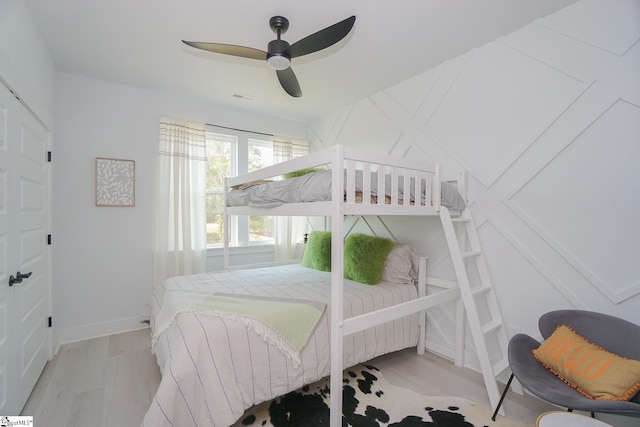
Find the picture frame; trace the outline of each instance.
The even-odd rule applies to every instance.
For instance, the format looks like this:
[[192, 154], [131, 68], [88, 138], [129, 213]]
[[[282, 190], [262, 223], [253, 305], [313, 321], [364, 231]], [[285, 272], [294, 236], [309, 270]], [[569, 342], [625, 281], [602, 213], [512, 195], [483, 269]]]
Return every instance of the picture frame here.
[[96, 157], [95, 162], [95, 205], [101, 207], [131, 207], [135, 206], [135, 160], [130, 160]]

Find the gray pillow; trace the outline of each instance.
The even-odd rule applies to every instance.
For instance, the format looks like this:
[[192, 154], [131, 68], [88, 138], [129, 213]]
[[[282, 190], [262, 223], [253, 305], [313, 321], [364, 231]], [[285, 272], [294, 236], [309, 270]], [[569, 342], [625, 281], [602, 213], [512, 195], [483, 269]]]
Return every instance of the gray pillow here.
[[388, 282], [404, 284], [414, 284], [418, 277], [419, 255], [412, 246], [404, 244], [396, 244], [394, 248], [389, 254], [386, 259], [381, 279]]

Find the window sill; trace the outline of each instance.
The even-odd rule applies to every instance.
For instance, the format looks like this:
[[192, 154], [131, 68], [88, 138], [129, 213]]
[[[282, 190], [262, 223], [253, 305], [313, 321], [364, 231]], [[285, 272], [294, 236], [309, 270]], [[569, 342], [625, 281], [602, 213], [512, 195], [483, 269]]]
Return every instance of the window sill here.
[[[241, 254], [262, 253], [266, 253], [273, 252], [275, 247], [275, 243], [254, 243], [254, 244], [238, 246], [230, 246], [229, 249], [230, 254]], [[224, 246], [220, 246], [218, 247], [207, 247], [207, 256], [222, 256], [224, 252]]]
[[[230, 257], [229, 261], [232, 266], [255, 264], [273, 262], [274, 258], [275, 244], [262, 244], [255, 244], [243, 246], [234, 246], [230, 247], [229, 255]], [[218, 271], [225, 269], [224, 260], [224, 247], [212, 247], [207, 249], [207, 271]]]

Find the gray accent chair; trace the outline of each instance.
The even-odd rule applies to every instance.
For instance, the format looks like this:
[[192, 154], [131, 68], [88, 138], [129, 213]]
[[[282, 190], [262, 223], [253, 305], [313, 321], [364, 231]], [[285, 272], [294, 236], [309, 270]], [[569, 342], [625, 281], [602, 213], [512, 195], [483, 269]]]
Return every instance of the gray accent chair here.
[[[629, 401], [616, 401], [589, 399], [565, 383], [542, 365], [532, 354], [532, 350], [540, 346], [540, 342], [525, 334], [516, 334], [508, 343], [508, 358], [512, 374], [492, 418], [494, 421], [514, 376], [526, 390], [547, 402], [566, 408], [570, 411], [577, 410], [590, 412], [592, 417], [597, 413], [605, 413], [636, 417], [640, 417], [640, 391]], [[539, 320], [539, 329], [544, 339], [548, 338], [559, 325], [567, 325], [591, 342], [596, 344], [610, 352], [631, 359], [640, 360], [640, 326], [609, 315], [589, 311], [575, 310], [559, 310], [544, 314]]]

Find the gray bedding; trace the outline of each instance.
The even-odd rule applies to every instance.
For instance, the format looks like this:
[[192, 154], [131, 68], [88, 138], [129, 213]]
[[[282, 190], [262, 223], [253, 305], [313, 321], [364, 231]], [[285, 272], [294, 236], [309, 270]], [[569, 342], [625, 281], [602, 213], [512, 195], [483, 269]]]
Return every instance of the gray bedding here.
[[[232, 189], [227, 195], [227, 206], [272, 207], [279, 206], [286, 203], [293, 203], [323, 201], [331, 200], [331, 191], [332, 185], [331, 170], [325, 170], [290, 179], [259, 184], [242, 189]], [[451, 210], [460, 211], [464, 209], [465, 205], [464, 199], [459, 193], [454, 185], [447, 182], [442, 182], [441, 189], [441, 204]], [[371, 186], [371, 196], [378, 196], [378, 185], [377, 174], [372, 173]], [[356, 171], [356, 192], [362, 192], [362, 171]], [[398, 188], [398, 199], [404, 199], [404, 188], [403, 177], [399, 177]], [[387, 175], [385, 181], [385, 196], [391, 196], [391, 177]], [[413, 178], [410, 184], [410, 201], [415, 202], [415, 183]], [[424, 179], [421, 186], [423, 199], [426, 185]]]

